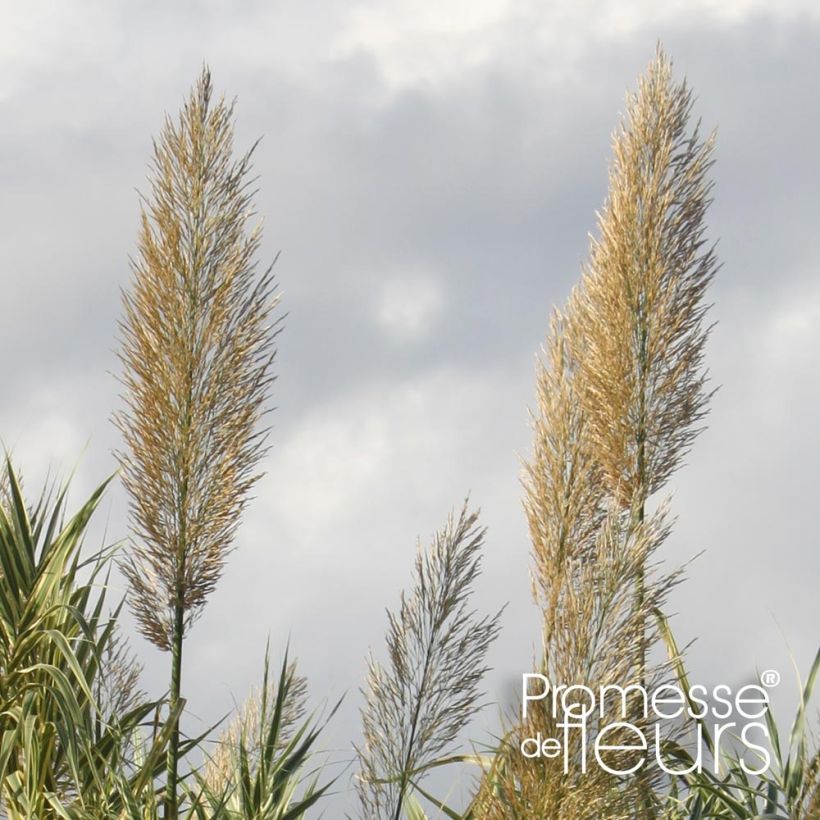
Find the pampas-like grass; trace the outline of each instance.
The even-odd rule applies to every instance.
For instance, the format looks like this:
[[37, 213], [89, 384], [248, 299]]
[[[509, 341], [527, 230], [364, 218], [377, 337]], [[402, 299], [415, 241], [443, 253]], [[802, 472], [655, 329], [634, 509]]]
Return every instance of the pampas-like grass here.
[[388, 612], [388, 663], [384, 665], [371, 656], [362, 713], [363, 744], [358, 751], [361, 769], [357, 782], [361, 816], [367, 820], [400, 820], [408, 796], [432, 764], [448, 751], [472, 715], [480, 708], [480, 683], [486, 671], [486, 653], [499, 631], [499, 616], [480, 616], [467, 606], [474, 582], [479, 575], [485, 531], [477, 526], [478, 513], [469, 512], [465, 504], [457, 518], [452, 515], [426, 551], [419, 547], [411, 593], [402, 595], [398, 612]]
[[[644, 633], [644, 625], [653, 611], [662, 607], [679, 574], [660, 572], [653, 557], [670, 529], [664, 509], [639, 524], [608, 495], [601, 469], [589, 445], [587, 416], [575, 393], [576, 366], [565, 338], [566, 317], [555, 313], [545, 361], [539, 364], [537, 412], [533, 416], [535, 443], [533, 457], [524, 469], [525, 506], [533, 548], [533, 591], [543, 613], [543, 654], [537, 667], [555, 685], [584, 685], [597, 692], [604, 686], [637, 683], [640, 675], [634, 650]], [[569, 735], [568, 769], [564, 771], [564, 757], [528, 759], [521, 754], [521, 742], [530, 737], [562, 737], [557, 718], [536, 704], [522, 721], [520, 711], [512, 717], [495, 765], [483, 780], [474, 804], [474, 818], [628, 818], [646, 798], [646, 791], [655, 778], [616, 778], [591, 763], [582, 771], [580, 736]], [[590, 733], [623, 716], [605, 714], [590, 721]], [[635, 606], [634, 589], [641, 577], [646, 577], [646, 593], [639, 608]], [[664, 681], [669, 669], [662, 663], [652, 670], [650, 686]], [[645, 716], [629, 714], [632, 724], [649, 730]], [[630, 768], [619, 760], [614, 767]]]
[[[709, 401], [702, 355], [708, 335], [704, 295], [717, 267], [713, 249], [705, 244], [704, 214], [709, 203], [712, 142], [687, 127], [693, 101], [686, 84], [673, 82], [670, 61], [660, 49], [635, 93], [628, 98], [627, 112], [614, 138], [609, 193], [582, 277], [563, 314], [554, 314], [545, 362], [539, 363], [534, 452], [524, 471], [525, 505], [532, 545], [534, 595], [543, 612], [543, 671], [553, 684], [599, 686], [640, 684], [650, 689], [669, 678], [669, 664], [648, 665], [648, 650], [659, 638], [653, 621], [680, 573], [661, 573], [653, 557], [669, 531], [665, 507], [648, 516], [647, 502], [677, 468], [696, 435]], [[572, 749], [568, 772], [562, 759], [524, 760], [517, 745], [540, 730], [545, 738], [559, 735], [553, 716], [537, 714], [522, 722], [513, 722], [496, 768], [483, 780], [476, 817], [652, 818], [657, 810], [657, 769], [645, 767], [634, 777], [614, 778], [601, 771], [579, 772], [579, 748]], [[649, 731], [649, 722], [636, 711], [629, 721]]]
[[[324, 797], [336, 779], [319, 784], [323, 763], [308, 771], [308, 766], [315, 754], [314, 747], [325, 722], [313, 714], [304, 719], [305, 679], [297, 675], [286, 653], [276, 682], [270, 676], [270, 659], [266, 652], [262, 688], [254, 692], [223, 735], [222, 744], [201, 775], [196, 774], [197, 789], [188, 788], [190, 816], [208, 820], [218, 818], [234, 820], [304, 820], [309, 809]], [[328, 714], [328, 721], [340, 706], [340, 700]]]
[[147, 700], [147, 696], [140, 687], [140, 680], [144, 666], [137, 658], [116, 617], [112, 617], [110, 636], [103, 649], [100, 661], [100, 670], [95, 681], [94, 694], [103, 723], [115, 723], [120, 715], [125, 715]]
[[626, 506], [642, 505], [650, 494], [659, 490], [678, 466], [697, 434], [710, 397], [703, 361], [704, 347], [708, 336], [706, 291], [718, 267], [713, 247], [707, 244], [704, 219], [713, 187], [707, 176], [712, 164], [713, 136], [701, 140], [698, 128], [689, 126], [693, 97], [685, 82], [675, 83], [670, 61], [660, 48], [634, 94], [628, 96], [626, 113], [614, 138], [608, 197], [598, 220], [598, 232], [574, 300], [568, 336], [578, 368], [577, 393], [587, 414], [590, 442], [610, 491]]
[[[590, 257], [572, 301], [567, 334], [577, 366], [576, 392], [586, 414], [589, 441], [609, 491], [639, 524], [644, 519], [648, 497], [663, 487], [689, 449], [707, 411], [710, 395], [702, 356], [708, 336], [706, 291], [718, 267], [713, 247], [706, 243], [704, 222], [713, 187], [707, 176], [712, 164], [713, 136], [701, 140], [698, 127], [689, 128], [693, 97], [685, 82], [674, 82], [670, 60], [659, 46], [655, 58], [638, 84], [637, 93], [628, 96], [626, 113], [614, 138], [607, 199], [598, 221], [599, 237], [592, 240]], [[650, 645], [649, 637], [642, 637], [636, 645], [639, 666], [644, 668]], [[637, 610], [643, 608], [645, 581], [639, 575], [635, 590]]]
[[[131, 286], [124, 295], [120, 353], [126, 408], [114, 417], [126, 444], [119, 456], [123, 481], [129, 494], [134, 543], [123, 568], [130, 584], [129, 601], [142, 634], [160, 649], [172, 652], [171, 708], [179, 704], [183, 638], [217, 583], [265, 448], [265, 433], [258, 428], [272, 379], [275, 327], [270, 318], [275, 299], [271, 267], [258, 275], [255, 257], [261, 240], [261, 229], [245, 230], [253, 213], [249, 154], [233, 159], [233, 105], [213, 100], [211, 77], [205, 68], [176, 120], [168, 118], [154, 149], [150, 196], [143, 201], [141, 227]], [[166, 818], [176, 818], [177, 730], [169, 751]]]
[[[223, 794], [230, 790], [240, 748], [244, 746], [249, 765], [253, 770], [257, 765], [265, 746], [269, 720], [273, 714], [273, 707], [280, 698], [279, 688], [281, 681], [270, 679], [266, 674], [262, 689], [252, 691], [217, 740], [215, 748], [205, 767], [203, 776], [208, 789], [215, 794]], [[275, 747], [280, 752], [288, 744], [296, 727], [305, 716], [307, 695], [307, 679], [296, 672], [296, 665], [293, 661], [287, 666], [284, 680], [286, 684], [286, 696], [281, 696], [282, 707]]]

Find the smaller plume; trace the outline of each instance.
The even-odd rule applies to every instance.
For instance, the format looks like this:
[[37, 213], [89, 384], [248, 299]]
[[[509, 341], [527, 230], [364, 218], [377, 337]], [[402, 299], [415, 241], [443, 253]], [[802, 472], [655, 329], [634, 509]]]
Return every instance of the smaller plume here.
[[479, 575], [485, 530], [477, 527], [478, 512], [469, 512], [466, 503], [457, 519], [451, 514], [445, 527], [436, 534], [429, 550], [418, 549], [411, 593], [402, 595], [398, 612], [388, 612], [387, 648], [389, 661], [384, 665], [371, 656], [362, 713], [363, 745], [358, 751], [361, 769], [357, 783], [361, 816], [367, 820], [400, 820], [407, 796], [433, 762], [449, 752], [458, 734], [480, 707], [480, 683], [488, 668], [485, 661], [488, 649], [498, 633], [500, 616], [480, 616], [468, 606], [473, 584]]

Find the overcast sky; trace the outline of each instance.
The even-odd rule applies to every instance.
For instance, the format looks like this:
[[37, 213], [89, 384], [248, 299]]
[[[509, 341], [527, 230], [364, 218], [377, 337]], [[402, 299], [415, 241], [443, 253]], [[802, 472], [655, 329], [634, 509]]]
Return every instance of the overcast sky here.
[[[288, 318], [279, 345], [272, 450], [224, 577], [186, 646], [185, 685], [195, 726], [223, 715], [258, 677], [267, 636], [278, 653], [289, 637], [317, 700], [350, 694], [326, 738], [344, 759], [358, 730], [356, 712], [367, 647], [381, 648], [385, 612], [408, 582], [417, 535], [425, 541], [469, 491], [490, 531], [477, 604], [489, 610], [509, 601], [487, 684], [492, 701], [508, 700], [539, 636], [528, 584], [528, 547], [519, 489], [520, 458], [530, 449], [527, 409], [534, 401], [534, 363], [553, 305], [563, 303], [578, 274], [605, 192], [610, 139], [625, 98], [661, 40], [697, 94], [696, 112], [706, 129], [718, 128], [715, 200], [708, 219], [723, 265], [712, 291], [716, 326], [707, 360], [718, 391], [706, 431], [673, 484], [677, 524], [664, 555], [678, 564], [705, 550], [672, 600], [679, 641], [698, 639], [688, 655], [694, 680], [738, 684], [759, 669], [780, 669], [786, 702], [795, 686], [789, 651], [805, 672], [818, 645], [818, 487], [820, 379], [820, 111], [820, 7], [809, 0], [691, 0], [672, 2], [453, 0], [77, 3], [0, 2], [0, 356], [0, 433], [34, 489], [49, 469], [65, 476], [76, 465], [75, 501], [114, 469], [111, 412], [118, 404], [114, 354], [120, 289], [127, 283], [151, 143], [166, 111], [175, 113], [204, 61], [210, 63], [217, 89], [237, 98], [237, 143], [245, 147], [264, 134], [256, 155], [266, 261], [282, 250], [276, 269]], [[127, 536], [126, 501], [115, 487], [101, 515], [109, 540]], [[164, 690], [169, 660], [136, 639], [152, 695]]]

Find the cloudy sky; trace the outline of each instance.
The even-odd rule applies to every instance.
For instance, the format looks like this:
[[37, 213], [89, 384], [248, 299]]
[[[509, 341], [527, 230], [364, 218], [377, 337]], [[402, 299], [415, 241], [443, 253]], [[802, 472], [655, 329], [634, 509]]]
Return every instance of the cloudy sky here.
[[[340, 760], [349, 757], [366, 651], [382, 642], [385, 606], [393, 606], [409, 577], [417, 535], [425, 541], [469, 491], [490, 531], [477, 605], [493, 609], [509, 601], [487, 688], [493, 701], [509, 700], [516, 677], [528, 667], [538, 626], [528, 591], [528, 547], [518, 484], [521, 458], [529, 449], [527, 410], [534, 400], [534, 364], [552, 305], [562, 303], [576, 278], [605, 192], [609, 142], [625, 97], [661, 39], [698, 97], [696, 112], [707, 129], [718, 127], [715, 202], [708, 219], [723, 265], [712, 292], [715, 328], [708, 360], [717, 392], [708, 426], [672, 487], [678, 523], [664, 555], [677, 564], [704, 550], [673, 599], [679, 640], [698, 639], [690, 651], [692, 676], [705, 683], [737, 683], [768, 667], [782, 670], [784, 703], [794, 687], [789, 652], [805, 671], [816, 649], [819, 618], [817, 524], [820, 380], [820, 114], [820, 10], [810, 0], [689, 0], [685, 2], [561, 0], [298, 0], [182, 3], [42, 2], [0, 2], [0, 352], [3, 364], [0, 431], [34, 489], [49, 470], [64, 476], [76, 466], [75, 500], [114, 469], [110, 413], [118, 405], [115, 351], [120, 288], [126, 284], [152, 138], [208, 61], [218, 89], [237, 97], [238, 145], [265, 135], [256, 155], [267, 260], [281, 250], [277, 271], [288, 319], [280, 341], [272, 452], [224, 578], [187, 644], [185, 682], [193, 728], [224, 714], [258, 676], [267, 635], [278, 652], [289, 637], [317, 700], [350, 693], [327, 738]], [[101, 516], [109, 540], [127, 536], [125, 498], [115, 487]], [[134, 644], [147, 663], [146, 684], [155, 695], [165, 688], [167, 660], [138, 639]]]

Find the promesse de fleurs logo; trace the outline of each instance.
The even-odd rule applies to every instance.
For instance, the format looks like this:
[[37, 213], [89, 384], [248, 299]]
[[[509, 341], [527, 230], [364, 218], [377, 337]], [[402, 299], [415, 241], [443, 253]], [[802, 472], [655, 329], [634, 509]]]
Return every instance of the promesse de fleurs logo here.
[[[630, 775], [654, 763], [670, 775], [687, 774], [710, 767], [717, 774], [722, 751], [730, 745], [745, 773], [751, 776], [763, 775], [771, 767], [770, 736], [765, 718], [770, 706], [769, 688], [779, 684], [780, 676], [774, 669], [760, 675], [760, 683], [745, 685], [737, 689], [725, 684], [708, 687], [697, 683], [686, 690], [677, 685], [666, 683], [651, 689], [638, 684], [602, 686], [596, 689], [583, 685], [553, 685], [546, 675], [532, 672], [522, 674], [522, 721], [525, 726], [551, 727], [546, 733], [540, 729], [521, 741], [520, 752], [525, 758], [563, 758], [564, 773], [578, 766], [583, 774], [594, 764], [612, 775]], [[665, 739], [673, 722], [677, 727], [686, 722], [692, 724], [688, 747], [692, 763], [682, 767], [679, 760], [673, 765], [664, 754]], [[541, 716], [535, 713], [537, 709], [546, 710]]]

